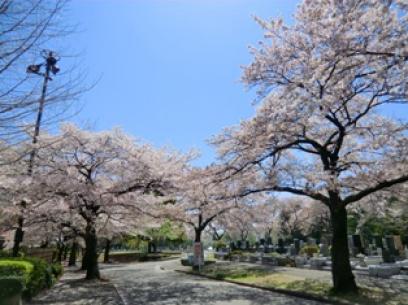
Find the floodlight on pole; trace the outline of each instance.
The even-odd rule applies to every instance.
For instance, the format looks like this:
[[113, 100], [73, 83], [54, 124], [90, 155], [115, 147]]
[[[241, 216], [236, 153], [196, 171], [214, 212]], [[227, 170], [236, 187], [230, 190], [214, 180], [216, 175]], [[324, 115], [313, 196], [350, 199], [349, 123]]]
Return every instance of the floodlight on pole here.
[[[53, 51], [47, 50], [42, 50], [41, 55], [44, 59], [44, 63], [29, 65], [26, 70], [27, 73], [39, 75], [43, 77], [43, 82], [41, 94], [39, 101], [39, 103], [36, 120], [34, 128], [34, 132], [32, 138], [32, 144], [35, 145], [38, 141], [38, 137], [40, 133], [41, 122], [46, 98], [48, 82], [52, 80], [50, 76], [50, 72], [55, 76], [60, 70], [57, 65], [56, 65], [60, 58]], [[18, 226], [15, 232], [13, 250], [12, 255], [16, 258], [18, 255], [20, 245], [23, 240], [24, 233], [23, 229], [24, 221], [24, 212], [27, 204], [24, 199], [21, 203], [21, 214], [18, 219]], [[27, 172], [28, 176], [32, 176], [35, 156], [36, 156], [36, 150], [33, 146], [30, 156]], [[43, 72], [41, 71], [44, 66], [46, 70]]]

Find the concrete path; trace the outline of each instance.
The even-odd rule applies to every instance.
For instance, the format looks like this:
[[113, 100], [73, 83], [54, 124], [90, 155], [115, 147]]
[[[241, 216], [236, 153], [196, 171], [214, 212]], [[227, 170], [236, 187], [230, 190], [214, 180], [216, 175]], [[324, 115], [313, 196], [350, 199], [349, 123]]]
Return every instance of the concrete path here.
[[24, 302], [24, 305], [103, 305], [124, 305], [114, 286], [108, 281], [84, 281], [84, 272], [73, 272], [73, 268], [67, 270], [64, 275], [56, 285], [49, 290], [42, 293], [29, 302]]
[[180, 266], [179, 260], [173, 261], [132, 264], [120, 266], [103, 266], [103, 272], [104, 276], [110, 279], [117, 289], [125, 304], [126, 305], [213, 305], [279, 305], [283, 304], [294, 305], [316, 305], [321, 303], [297, 298], [258, 289], [249, 288], [227, 283], [221, 282], [175, 272], [174, 270]]

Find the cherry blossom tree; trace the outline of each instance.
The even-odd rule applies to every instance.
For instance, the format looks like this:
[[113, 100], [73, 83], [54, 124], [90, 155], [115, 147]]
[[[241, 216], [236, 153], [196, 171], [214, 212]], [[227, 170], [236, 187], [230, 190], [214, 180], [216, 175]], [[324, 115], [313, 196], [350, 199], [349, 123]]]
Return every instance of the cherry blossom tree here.
[[302, 232], [305, 231], [305, 223], [309, 217], [308, 210], [307, 212], [308, 207], [305, 202], [298, 198], [289, 198], [291, 199], [282, 200], [279, 202], [277, 219], [279, 228], [279, 233], [286, 238], [292, 239], [295, 238], [302, 238], [303, 236]]
[[240, 203], [239, 208], [230, 211], [223, 217], [226, 224], [226, 229], [229, 237], [243, 242], [247, 241], [249, 234], [255, 232], [255, 227], [258, 222], [258, 216], [260, 216], [255, 213], [258, 211], [253, 205], [249, 204]]
[[212, 221], [229, 211], [237, 206], [237, 201], [234, 195], [235, 187], [234, 189], [233, 184], [226, 181], [217, 181], [216, 176], [218, 168], [210, 166], [206, 168], [193, 168], [180, 173], [177, 192], [173, 194], [174, 198], [173, 202], [162, 204], [161, 214], [170, 219], [186, 224], [192, 228], [195, 234], [194, 241], [201, 242], [201, 236], [203, 232]]
[[[144, 207], [153, 203], [170, 189], [177, 172], [181, 170], [186, 160], [185, 156], [165, 149], [156, 149], [148, 145], [136, 141], [119, 130], [103, 132], [92, 132], [81, 130], [72, 125], [65, 125], [61, 128], [61, 132], [58, 136], [46, 135], [42, 136], [39, 142], [42, 147], [38, 152], [38, 159], [34, 177], [31, 181], [32, 194], [36, 194], [35, 202], [29, 206], [35, 207], [42, 206], [42, 215], [47, 216], [47, 207], [54, 201], [59, 202], [59, 209], [73, 217], [61, 219], [61, 225], [74, 229], [85, 241], [86, 246], [85, 257], [85, 263], [87, 271], [86, 278], [90, 279], [99, 278], [97, 244], [99, 231], [104, 237], [108, 234], [102, 231], [125, 224], [130, 231]], [[37, 213], [33, 208], [34, 218]]]
[[334, 291], [338, 293], [358, 291], [350, 265], [347, 238], [347, 206], [381, 190], [408, 181], [407, 169], [408, 153], [407, 122], [386, 115], [386, 110], [394, 104], [406, 104], [408, 83], [408, 6], [405, 0], [378, 1], [374, 0], [346, 0], [342, 1], [318, 0], [305, 0], [298, 8], [293, 25], [286, 25], [281, 19], [269, 21], [257, 20], [265, 31], [265, 41], [252, 50], [253, 62], [245, 68], [243, 80], [248, 86], [257, 87], [260, 104], [254, 117], [243, 122], [238, 126], [227, 129], [212, 141], [218, 146], [220, 156], [229, 167], [231, 176], [247, 171], [256, 171], [256, 179], [248, 185], [243, 195], [261, 191], [284, 192], [308, 197], [321, 202], [329, 208], [333, 235], [332, 244], [332, 270]]

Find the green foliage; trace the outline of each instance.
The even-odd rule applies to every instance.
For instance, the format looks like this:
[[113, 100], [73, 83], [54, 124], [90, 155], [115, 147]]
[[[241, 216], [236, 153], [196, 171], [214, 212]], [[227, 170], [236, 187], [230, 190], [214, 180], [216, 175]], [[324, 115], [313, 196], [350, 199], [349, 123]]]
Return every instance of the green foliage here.
[[214, 249], [219, 249], [226, 248], [227, 245], [224, 240], [220, 239], [222, 240], [219, 240], [213, 241], [212, 246]]
[[0, 304], [6, 304], [2, 301], [7, 299], [6, 298], [12, 297], [21, 293], [25, 287], [24, 285], [24, 281], [21, 277], [17, 277], [10, 276], [6, 277], [0, 277]]
[[55, 278], [56, 279], [57, 279], [62, 276], [62, 275], [64, 271], [63, 266], [59, 263], [55, 263], [51, 265], [51, 271], [53, 275]]
[[144, 241], [138, 236], [127, 236], [123, 238], [123, 243], [127, 249], [134, 250], [136, 250], [140, 248], [141, 244]]
[[0, 250], [0, 258], [11, 257], [11, 252], [8, 250]]
[[21, 278], [25, 287], [23, 291], [23, 297], [30, 299], [44, 289], [49, 288], [56, 282], [56, 274], [61, 274], [62, 270], [62, 267], [53, 267], [52, 265], [48, 265], [44, 260], [38, 258], [28, 257], [24, 258], [9, 258], [0, 260], [0, 277], [3, 278], [12, 276]]
[[9, 277], [9, 276], [21, 278], [24, 282], [25, 284], [29, 282], [31, 274], [33, 271], [34, 267], [32, 263], [25, 261], [17, 261], [12, 259], [9, 259], [5, 260], [0, 260], [0, 278]]
[[147, 235], [155, 242], [164, 242], [176, 244], [181, 244], [187, 240], [187, 236], [183, 227], [180, 225], [175, 224], [169, 220], [167, 220], [158, 228], [153, 228], [146, 231]]
[[266, 257], [270, 257], [275, 258], [278, 265], [278, 266], [282, 266], [295, 267], [295, 262], [291, 259], [283, 255], [276, 252], [273, 252], [265, 254]]
[[305, 254], [309, 257], [312, 257], [314, 253], [319, 253], [319, 247], [316, 245], [306, 245], [300, 250], [300, 254]]
[[243, 255], [244, 253], [242, 250], [236, 249], [230, 252], [230, 254], [231, 256], [236, 255]]

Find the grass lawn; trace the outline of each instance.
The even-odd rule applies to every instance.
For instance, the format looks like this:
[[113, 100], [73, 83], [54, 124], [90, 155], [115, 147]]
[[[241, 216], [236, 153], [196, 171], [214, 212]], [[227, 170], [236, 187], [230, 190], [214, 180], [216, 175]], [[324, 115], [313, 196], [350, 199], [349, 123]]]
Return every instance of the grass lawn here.
[[206, 275], [214, 277], [218, 279], [224, 279], [240, 283], [250, 284], [261, 287], [287, 290], [306, 293], [326, 297], [333, 300], [347, 301], [351, 304], [378, 305], [403, 305], [408, 304], [408, 291], [405, 289], [399, 289], [388, 284], [382, 285], [386, 280], [376, 279], [375, 283], [371, 280], [358, 279], [358, 283], [360, 288], [360, 293], [358, 296], [354, 295], [332, 296], [331, 291], [331, 282], [326, 280], [320, 280], [308, 278], [308, 270], [302, 270], [296, 275], [285, 272], [274, 271], [263, 266], [252, 266], [236, 264], [221, 263], [221, 264], [206, 266], [202, 272]]

